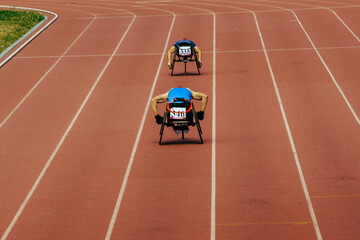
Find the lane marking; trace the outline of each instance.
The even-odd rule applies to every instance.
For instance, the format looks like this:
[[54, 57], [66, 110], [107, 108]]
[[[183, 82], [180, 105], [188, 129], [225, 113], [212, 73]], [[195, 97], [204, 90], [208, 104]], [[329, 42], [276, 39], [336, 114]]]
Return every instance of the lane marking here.
[[[328, 7], [335, 8], [341, 8], [356, 7], [360, 7], [359, 5], [352, 4], [339, 2], [333, 1], [322, 1], [310, 0], [306, 0], [309, 2], [321, 3], [325, 3], [338, 4], [335, 6], [330, 6]], [[311, 6], [313, 5], [308, 5]], [[320, 7], [322, 6], [317, 6]], [[300, 2], [299, 4], [301, 4]]]
[[213, 88], [212, 95], [213, 93], [212, 110], [212, 182], [211, 187], [212, 185], [211, 196], [211, 240], [215, 240], [216, 236], [216, 14], [212, 11], [213, 17]]
[[244, 223], [229, 223], [217, 224], [217, 226], [240, 226], [257, 225], [302, 225], [311, 224], [313, 223], [309, 221], [306, 221], [302, 222], [262, 222]]
[[174, 13], [170, 12], [174, 16], [170, 27], [165, 45], [164, 44], [163, 55], [160, 60], [156, 74], [154, 79], [152, 87], [150, 91], [144, 112], [141, 122], [131, 154], [127, 168], [122, 183], [112, 216], [106, 235], [105, 240], [109, 240], [111, 236], [115, 223], [121, 204], [124, 194], [125, 190], [131, 170], [134, 160], [137, 149], [140, 139], [145, 122], [146, 118], [149, 108], [149, 103], [154, 93], [155, 88], [160, 72], [164, 57], [166, 56], [167, 51], [166, 51], [170, 38], [173, 27], [175, 22], [176, 16]]
[[[14, 226], [23, 211], [36, 189], [56, 155], [66, 138], [76, 121], [86, 104], [104, 73], [108, 67], [114, 56], [132, 25], [136, 17], [134, 14], [133, 19], [124, 34], [113, 52], [113, 55], [109, 59], [91, 88], [80, 107], [69, 125], [67, 129], [54, 150], [41, 172], [36, 181], [27, 195], [17, 212], [1, 239], [1, 240], [5, 240]], [[88, 26], [81, 34], [82, 35], [87, 28], [91, 25], [93, 20]], [[67, 50], [73, 45], [72, 44]], [[75, 41], [79, 38], [78, 37]]]
[[[109, 16], [103, 13], [100, 13], [96, 15], [98, 15], [98, 19], [106, 19], [127, 18], [131, 18], [131, 16], [127, 15], [111, 15], [114, 13], [108, 13]], [[183, 16], [192, 16], [207, 15], [211, 15], [211, 13], [180, 13], [182, 14], [177, 14], [178, 17]], [[233, 14], [240, 14], [244, 13], [245, 14], [249, 12], [245, 11], [237, 11], [219, 12], [215, 13], [218, 15]], [[137, 18], [144, 18], [161, 17], [165, 17], [169, 15], [161, 14], [154, 14], [152, 15], [145, 15], [137, 16]], [[360, 5], [349, 5], [349, 4], [345, 6], [333, 6], [330, 8], [335, 9], [344, 9], [352, 7], [353, 8], [359, 8], [360, 6]], [[271, 9], [273, 10], [256, 10], [253, 12], [258, 13], [278, 12], [282, 12], [287, 10], [283, 10], [279, 9], [277, 10]], [[320, 6], [318, 7], [299, 8], [293, 9], [297, 11], [317, 10], [322, 8], [324, 8]], [[61, 18], [64, 20], [88, 19], [91, 19], [88, 17], [80, 17], [76, 18]], [[167, 6], [164, 4], [157, 4], [157, 6]], [[76, 6], [80, 6], [82, 5], [78, 5]], [[140, 6], [136, 6], [134, 7], [138, 7]]]
[[[244, 50], [246, 49], [242, 50], [216, 50], [217, 55], [218, 54], [227, 53], [252, 53], [263, 52], [263, 50], [261, 49]], [[276, 52], [297, 51], [312, 51], [315, 49], [311, 48], [286, 48], [282, 49], [267, 49], [267, 52]], [[67, 55], [63, 57], [66, 58], [78, 58], [99, 57], [108, 57], [112, 54], [86, 54], [82, 55], [78, 54], [80, 55]], [[130, 56], [148, 56], [161, 55], [163, 54], [159, 52], [157, 53], [133, 53], [115, 54], [115, 57]], [[331, 50], [352, 49], [359, 49], [360, 47], [360, 46], [344, 46], [342, 47], [320, 47], [317, 49], [322, 50]], [[18, 56], [14, 58], [21, 59], [32, 59], [53, 58], [57, 58], [60, 56]], [[215, 51], [202, 51], [202, 53], [207, 54], [211, 54]]]
[[356, 194], [358, 195], [333, 195], [317, 196], [311, 196], [311, 198], [359, 198], [360, 196], [360, 194]]
[[212, 110], [212, 164], [212, 187], [211, 196], [212, 194], [211, 201], [211, 210], [212, 208], [211, 215], [211, 240], [215, 240], [216, 234], [216, 14], [212, 12], [213, 14], [213, 90], [212, 95], [213, 93]]

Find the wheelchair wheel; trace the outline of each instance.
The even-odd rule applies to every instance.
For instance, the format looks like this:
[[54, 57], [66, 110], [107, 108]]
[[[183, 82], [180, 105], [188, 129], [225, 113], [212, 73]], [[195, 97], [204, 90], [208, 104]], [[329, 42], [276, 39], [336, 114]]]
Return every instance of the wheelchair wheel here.
[[161, 125], [160, 132], [160, 136], [159, 145], [161, 145], [162, 138], [165, 124], [166, 124], [166, 113], [165, 111], [163, 121]]
[[200, 75], [199, 61], [198, 60], [197, 55], [198, 54], [194, 53], [195, 61], [198, 72], [198, 75]]
[[172, 63], [171, 76], [173, 76], [174, 66], [175, 66], [176, 58], [175, 54], [174, 54]]
[[195, 126], [196, 124], [199, 135], [201, 143], [202, 144], [203, 144], [202, 133], [202, 132], [199, 120], [197, 117], [196, 112], [193, 106], [193, 109], [192, 109], [195, 121]]
[[199, 120], [198, 120], [195, 109], [194, 108], [193, 106], [193, 114], [195, 121], [195, 123], [198, 128], [199, 132], [199, 134], [202, 134], [202, 131]]
[[200, 124], [198, 118], [196, 121], [196, 125], [198, 130], [201, 143], [202, 145], [203, 143], [202, 134]]

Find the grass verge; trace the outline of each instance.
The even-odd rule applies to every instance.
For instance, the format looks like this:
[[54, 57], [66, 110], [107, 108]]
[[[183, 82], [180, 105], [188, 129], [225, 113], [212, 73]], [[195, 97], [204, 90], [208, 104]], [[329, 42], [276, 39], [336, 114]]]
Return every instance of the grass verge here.
[[38, 23], [45, 19], [44, 15], [36, 12], [27, 11], [7, 10], [0, 10], [0, 53], [1, 53], [12, 44], [21, 37], [25, 34]]

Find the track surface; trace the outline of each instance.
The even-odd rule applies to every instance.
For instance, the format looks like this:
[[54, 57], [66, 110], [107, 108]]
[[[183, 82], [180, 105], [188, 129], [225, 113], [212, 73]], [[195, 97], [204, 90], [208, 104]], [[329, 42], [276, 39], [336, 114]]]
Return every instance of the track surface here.
[[[219, 239], [354, 240], [360, 238], [360, 120], [360, 68], [360, 1], [318, 1], [303, 0], [289, 1], [103, 1], [99, 0], [39, 1], [4, 1], [4, 5], [40, 8], [57, 13], [60, 18], [0, 70], [0, 232], [3, 239]], [[209, 103], [202, 123], [204, 144], [200, 146], [195, 129], [191, 129], [184, 141], [166, 128], [163, 140], [169, 144], [158, 146], [158, 127], [148, 106], [151, 97], [179, 85], [210, 94]], [[175, 41], [184, 37], [194, 40], [203, 52], [202, 74], [170, 76], [164, 53]], [[179, 63], [174, 71], [181, 74], [182, 68]]]

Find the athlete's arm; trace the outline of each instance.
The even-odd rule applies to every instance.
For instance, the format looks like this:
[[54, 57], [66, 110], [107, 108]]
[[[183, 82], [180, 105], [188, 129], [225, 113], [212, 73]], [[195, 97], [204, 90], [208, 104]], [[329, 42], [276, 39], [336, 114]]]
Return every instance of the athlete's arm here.
[[159, 114], [157, 106], [158, 103], [162, 103], [166, 101], [167, 101], [168, 97], [168, 92], [166, 92], [166, 93], [158, 95], [153, 98], [152, 98], [150, 103], [155, 116]]
[[202, 60], [202, 53], [200, 49], [196, 46], [194, 48], [195, 52], [199, 53], [198, 54], [198, 60], [200, 64], [202, 63], [201, 58]]
[[200, 92], [196, 92], [189, 89], [188, 89], [192, 94], [192, 98], [196, 100], [200, 100], [202, 101], [202, 105], [200, 111], [204, 112], [206, 108], [208, 100], [208, 95], [204, 93]]
[[175, 46], [171, 46], [171, 47], [168, 51], [168, 66], [171, 67], [172, 66], [171, 63], [171, 59], [172, 55], [176, 50]]

